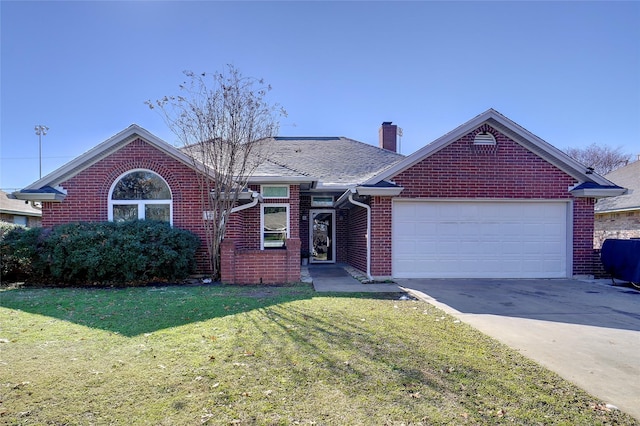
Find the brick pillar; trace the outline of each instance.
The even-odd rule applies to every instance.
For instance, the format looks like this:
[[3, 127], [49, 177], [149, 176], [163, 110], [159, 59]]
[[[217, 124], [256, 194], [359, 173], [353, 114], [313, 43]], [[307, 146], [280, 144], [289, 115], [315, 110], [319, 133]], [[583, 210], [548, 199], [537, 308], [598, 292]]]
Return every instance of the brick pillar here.
[[234, 240], [229, 238], [225, 238], [222, 242], [220, 247], [221, 257], [221, 282], [228, 284], [235, 284], [236, 279], [235, 274], [235, 249], [236, 244]]
[[301, 242], [299, 238], [295, 238], [293, 239], [287, 239], [286, 242], [287, 253], [286, 268], [286, 275], [285, 279], [287, 283], [298, 282], [300, 281], [301, 275], [300, 265], [301, 261], [300, 253], [301, 247]]

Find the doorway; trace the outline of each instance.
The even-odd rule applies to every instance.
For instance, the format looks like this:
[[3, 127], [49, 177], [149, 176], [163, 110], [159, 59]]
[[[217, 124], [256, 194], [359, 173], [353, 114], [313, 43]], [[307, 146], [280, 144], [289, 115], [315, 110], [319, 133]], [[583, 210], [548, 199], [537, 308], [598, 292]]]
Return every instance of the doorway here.
[[335, 210], [310, 210], [310, 230], [309, 234], [310, 238], [309, 244], [310, 250], [310, 263], [335, 263]]

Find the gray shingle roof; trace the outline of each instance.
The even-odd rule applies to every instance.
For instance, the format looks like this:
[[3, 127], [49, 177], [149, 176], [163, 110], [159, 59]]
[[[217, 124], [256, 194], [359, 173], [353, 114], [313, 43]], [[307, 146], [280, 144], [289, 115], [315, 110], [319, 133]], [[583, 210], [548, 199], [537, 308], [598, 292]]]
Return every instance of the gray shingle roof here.
[[41, 210], [32, 207], [30, 203], [25, 203], [25, 201], [17, 199], [11, 195], [3, 191], [0, 191], [0, 212], [3, 213], [20, 215], [31, 216], [38, 216], [38, 217], [42, 215]]
[[276, 164], [300, 174], [310, 176], [318, 179], [320, 188], [343, 188], [362, 183], [404, 158], [403, 155], [344, 137], [276, 137], [267, 141], [270, 160]]
[[604, 177], [620, 186], [628, 189], [628, 194], [610, 198], [599, 199], [595, 206], [596, 213], [603, 213], [608, 211], [612, 211], [636, 209], [640, 209], [640, 161], [636, 161], [613, 171]]
[[270, 160], [266, 160], [257, 167], [253, 175], [263, 177], [292, 177], [290, 178], [308, 177], [308, 174], [294, 170], [290, 168], [280, 165]]

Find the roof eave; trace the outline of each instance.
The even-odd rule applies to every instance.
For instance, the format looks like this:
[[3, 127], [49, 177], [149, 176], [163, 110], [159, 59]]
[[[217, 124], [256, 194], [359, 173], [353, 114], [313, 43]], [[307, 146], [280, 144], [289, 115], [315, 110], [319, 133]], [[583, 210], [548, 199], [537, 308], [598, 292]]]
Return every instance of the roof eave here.
[[0, 209], [0, 213], [5, 214], [34, 217], [41, 217], [43, 213], [39, 212], [23, 211], [18, 210], [4, 209]]
[[291, 184], [308, 183], [312, 183], [316, 181], [314, 178], [305, 176], [298, 176], [294, 177], [290, 176], [253, 176], [248, 179], [248, 183], [254, 184], [275, 183], [286, 183]]
[[405, 188], [397, 186], [393, 187], [383, 187], [361, 186], [356, 186], [355, 189], [358, 195], [365, 196], [398, 196]]
[[613, 209], [601, 210], [595, 209], [595, 214], [597, 214], [619, 213], [636, 211], [640, 210], [640, 206], [632, 206], [630, 207], [619, 208]]
[[56, 202], [62, 202], [66, 198], [66, 194], [61, 193], [43, 192], [31, 192], [25, 193], [18, 191], [11, 193], [15, 198], [26, 201]]
[[595, 199], [614, 197], [626, 194], [628, 189], [624, 188], [582, 188], [569, 191], [574, 197], [579, 198], [597, 198]]

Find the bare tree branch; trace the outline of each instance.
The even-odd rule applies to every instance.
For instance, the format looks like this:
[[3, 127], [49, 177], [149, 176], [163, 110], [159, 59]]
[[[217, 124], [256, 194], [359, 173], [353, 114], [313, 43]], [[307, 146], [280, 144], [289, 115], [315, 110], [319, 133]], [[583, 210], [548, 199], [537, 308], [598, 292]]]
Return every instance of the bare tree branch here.
[[243, 76], [241, 72], [232, 65], [228, 65], [225, 73], [201, 74], [185, 71], [186, 80], [180, 86], [180, 95], [166, 96], [156, 101], [145, 101], [149, 108], [159, 110], [166, 123], [182, 144], [184, 152], [190, 156], [197, 172], [203, 211], [208, 213], [203, 219], [207, 237], [207, 244], [213, 275], [219, 277], [220, 255], [220, 244], [224, 238], [228, 216], [235, 205], [242, 190], [246, 188], [248, 180], [267, 155], [262, 141], [277, 134], [279, 127], [278, 118], [287, 114], [278, 104], [270, 104], [265, 98], [271, 89], [263, 80]]
[[584, 148], [566, 148], [564, 152], [586, 166], [592, 168], [597, 173], [601, 175], [605, 175], [616, 169], [625, 165], [627, 165], [632, 155], [622, 152], [622, 147], [613, 148], [608, 146], [601, 146], [594, 143]]

